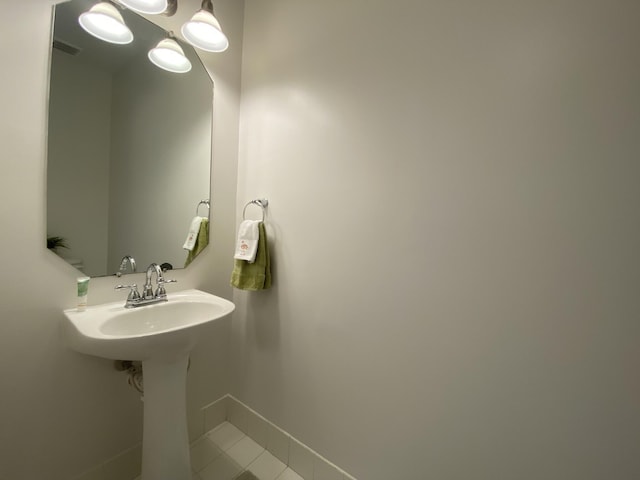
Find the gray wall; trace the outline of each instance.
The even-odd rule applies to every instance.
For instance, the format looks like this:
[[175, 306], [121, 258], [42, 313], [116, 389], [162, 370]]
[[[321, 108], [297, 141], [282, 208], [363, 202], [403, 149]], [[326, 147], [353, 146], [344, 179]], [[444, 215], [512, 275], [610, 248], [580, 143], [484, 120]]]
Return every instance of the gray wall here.
[[108, 72], [92, 68], [55, 48], [52, 52], [51, 82], [48, 120], [47, 163], [48, 167], [47, 184], [47, 235], [66, 238], [68, 249], [59, 249], [58, 254], [71, 259], [82, 260], [87, 275], [100, 275], [107, 271], [109, 193], [109, 163], [111, 151], [111, 121], [112, 77]]
[[238, 204], [259, 195], [269, 197], [275, 288], [267, 293], [234, 295], [233, 394], [346, 470], [362, 480], [415, 479], [640, 479], [640, 348], [640, 254], [640, 122], [639, 3], [626, 1], [356, 1], [246, 0]]
[[[169, 262], [176, 268], [183, 268], [187, 253], [182, 247], [199, 201], [208, 198], [211, 149], [211, 109], [214, 93], [206, 72], [199, 64], [189, 74], [181, 75], [163, 71], [148, 61], [130, 63], [114, 75], [113, 86], [112, 140], [110, 205], [108, 272], [116, 272], [123, 256], [129, 254], [134, 256], [142, 269], [152, 262], [162, 263]], [[206, 208], [200, 207], [200, 215], [206, 215]]]
[[[59, 333], [62, 311], [75, 305], [76, 270], [45, 249], [46, 222], [45, 207], [45, 168], [48, 65], [51, 18], [51, 1], [3, 3], [3, 37], [9, 40], [0, 43], [0, 59], [5, 67], [0, 82], [0, 104], [3, 108], [0, 118], [0, 224], [4, 227], [0, 245], [2, 269], [0, 284], [0, 377], [3, 386], [0, 398], [0, 477], [12, 480], [66, 480], [139, 442], [141, 433], [141, 402], [122, 374], [113, 370], [111, 362], [74, 353], [66, 348]], [[214, 129], [211, 245], [188, 269], [171, 275], [179, 280], [177, 288], [198, 288], [230, 298], [229, 276], [232, 268], [233, 234], [235, 228], [236, 162], [237, 157], [240, 65], [242, 42], [243, 1], [219, 0], [215, 5], [233, 45], [224, 55], [207, 54], [203, 57], [214, 78], [216, 89]], [[228, 392], [227, 357], [230, 319], [212, 327], [209, 339], [193, 352], [188, 387], [188, 402], [191, 413]], [[114, 292], [115, 278], [92, 279], [89, 294], [89, 303], [124, 300], [122, 292]], [[198, 0], [181, 0], [178, 15], [166, 20], [174, 31], [201, 5]], [[143, 276], [139, 275], [132, 279], [140, 284]]]

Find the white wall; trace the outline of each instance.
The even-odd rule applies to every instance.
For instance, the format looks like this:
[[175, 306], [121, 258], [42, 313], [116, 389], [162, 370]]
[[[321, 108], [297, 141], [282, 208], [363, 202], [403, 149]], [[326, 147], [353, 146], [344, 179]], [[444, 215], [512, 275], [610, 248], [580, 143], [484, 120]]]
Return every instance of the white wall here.
[[[369, 480], [403, 478], [633, 479], [639, 476], [638, 306], [640, 225], [638, 214], [640, 75], [636, 54], [638, 5], [631, 2], [506, 2], [362, 2], [247, 1], [243, 69], [243, 119], [238, 183], [235, 173], [243, 2], [218, 0], [215, 8], [233, 45], [225, 55], [204, 55], [216, 83], [212, 202], [212, 246], [186, 270], [175, 274], [181, 288], [198, 287], [227, 297], [237, 184], [240, 203], [259, 196], [269, 197], [275, 286], [270, 292], [234, 295], [239, 314], [234, 320], [232, 393], [359, 478]], [[10, 480], [65, 479], [139, 441], [140, 402], [109, 363], [68, 352], [57, 333], [62, 309], [73, 305], [76, 271], [44, 249], [45, 217], [46, 84], [50, 14], [47, 0], [4, 4], [1, 56], [5, 68], [0, 83], [1, 241], [0, 336], [0, 476]], [[226, 324], [221, 324], [210, 344], [194, 352], [189, 387], [190, 407], [200, 406], [228, 390]], [[120, 299], [111, 279], [92, 279], [90, 302]], [[178, 26], [200, 2], [181, 0], [181, 11], [166, 24]], [[385, 30], [384, 43], [373, 36]]]
[[[3, 41], [0, 48], [0, 60], [5, 67], [0, 82], [0, 201], [0, 223], [3, 233], [0, 239], [2, 273], [0, 280], [0, 378], [3, 387], [0, 397], [0, 478], [11, 480], [65, 480], [133, 445], [141, 439], [141, 404], [135, 392], [127, 386], [122, 374], [113, 370], [111, 362], [74, 353], [65, 347], [59, 333], [62, 309], [74, 307], [76, 270], [46, 250], [45, 174], [47, 85], [51, 16], [50, 1], [40, 0], [30, 2], [4, 2], [2, 21]], [[180, 282], [175, 288], [199, 288], [229, 298], [235, 217], [236, 159], [237, 154], [240, 63], [242, 44], [243, 1], [218, 0], [216, 10], [229, 34], [232, 47], [223, 55], [206, 54], [203, 58], [213, 74], [217, 92], [214, 108], [214, 129], [211, 245], [189, 268], [171, 275]], [[226, 393], [228, 389], [227, 367], [229, 322], [224, 320], [212, 328], [210, 338], [193, 352], [188, 387], [188, 401], [191, 412]], [[89, 303], [124, 300], [122, 293], [113, 291], [115, 278], [100, 278], [91, 280]], [[181, 0], [179, 13], [168, 21], [173, 31], [201, 5], [197, 0]], [[133, 280], [142, 283], [141, 274]]]
[[270, 199], [269, 229], [274, 257], [274, 287], [270, 292], [234, 294], [233, 394], [361, 480], [416, 479], [640, 479], [639, 289], [640, 247], [640, 92], [638, 2], [616, 1], [369, 1], [246, 1], [238, 203], [264, 195]]

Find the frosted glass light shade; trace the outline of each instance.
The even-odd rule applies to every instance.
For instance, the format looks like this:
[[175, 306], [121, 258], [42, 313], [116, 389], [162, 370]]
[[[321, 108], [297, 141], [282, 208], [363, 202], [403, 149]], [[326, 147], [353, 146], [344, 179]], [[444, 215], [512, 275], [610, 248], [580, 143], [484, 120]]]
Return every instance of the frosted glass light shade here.
[[118, 11], [115, 6], [107, 2], [102, 2], [95, 5], [88, 11], [80, 15], [78, 19], [81, 26], [85, 31], [99, 39], [110, 43], [119, 44], [127, 44], [133, 42], [133, 33], [126, 25], [121, 15]]
[[151, 62], [157, 66], [165, 70], [176, 73], [185, 73], [191, 70], [192, 66], [190, 62], [186, 57], [182, 49], [175, 40], [168, 38], [160, 41], [156, 47], [149, 51], [148, 56]]
[[167, 0], [119, 0], [119, 2], [134, 11], [146, 14], [159, 14], [164, 12], [167, 8], [168, 3]]
[[181, 32], [185, 39], [194, 46], [203, 50], [211, 52], [221, 52], [226, 50], [229, 45], [228, 39], [223, 32], [218, 21], [213, 14], [205, 10], [200, 10], [195, 13], [191, 19], [182, 26]]

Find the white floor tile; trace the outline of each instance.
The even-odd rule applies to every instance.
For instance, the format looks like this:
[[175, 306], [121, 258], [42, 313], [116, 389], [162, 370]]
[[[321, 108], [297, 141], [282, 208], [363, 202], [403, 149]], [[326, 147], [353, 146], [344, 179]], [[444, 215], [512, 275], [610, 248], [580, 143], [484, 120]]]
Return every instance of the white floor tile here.
[[274, 480], [286, 469], [286, 465], [270, 453], [268, 451], [264, 451], [256, 460], [251, 463], [247, 469], [252, 473], [260, 480]]
[[303, 480], [303, 478], [290, 468], [286, 468], [281, 475], [277, 477], [277, 480]]
[[201, 479], [202, 480], [233, 480], [242, 470], [242, 468], [226, 454], [222, 454], [215, 460], [198, 473]]
[[197, 472], [200, 471], [210, 463], [214, 461], [222, 452], [208, 437], [202, 437], [194, 442], [191, 446], [190, 450], [191, 464], [192, 469]]
[[220, 450], [225, 451], [230, 448], [243, 438], [245, 434], [229, 422], [224, 422], [213, 430], [204, 435], [211, 440]]
[[241, 473], [241, 474], [237, 476], [234, 480], [258, 480], [253, 473], [247, 470], [246, 470]]
[[243, 468], [245, 468], [259, 456], [264, 450], [263, 448], [249, 437], [245, 436], [226, 451], [227, 455]]

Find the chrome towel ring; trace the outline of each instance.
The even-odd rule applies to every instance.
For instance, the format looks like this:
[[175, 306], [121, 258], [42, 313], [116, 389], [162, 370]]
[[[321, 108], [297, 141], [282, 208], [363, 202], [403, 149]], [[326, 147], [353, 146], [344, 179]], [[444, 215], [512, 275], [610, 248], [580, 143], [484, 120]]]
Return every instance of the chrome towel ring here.
[[199, 216], [199, 209], [201, 205], [205, 205], [207, 208], [208, 209], [206, 217], [208, 218], [209, 216], [210, 205], [210, 201], [207, 199], [199, 202], [196, 208], [196, 216]]
[[265, 212], [269, 202], [268, 201], [267, 199], [255, 199], [250, 201], [244, 206], [244, 207], [242, 216], [244, 221], [245, 219], [246, 221], [246, 212], [247, 208], [251, 205], [256, 205], [260, 207], [261, 207], [262, 216], [262, 220], [264, 223], [265, 217]]

